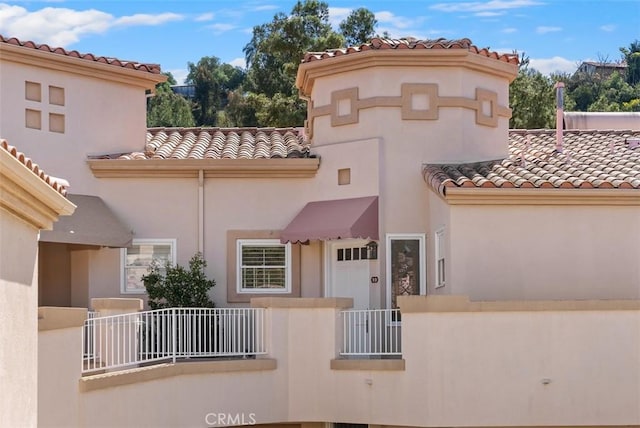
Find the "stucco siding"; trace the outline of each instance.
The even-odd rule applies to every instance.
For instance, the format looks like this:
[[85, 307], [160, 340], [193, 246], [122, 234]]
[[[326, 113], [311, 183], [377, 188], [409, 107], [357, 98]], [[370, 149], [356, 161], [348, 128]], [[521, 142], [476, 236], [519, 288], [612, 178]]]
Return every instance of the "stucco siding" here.
[[452, 293], [467, 294], [473, 299], [495, 300], [516, 299], [624, 299], [640, 297], [640, 240], [640, 218], [636, 207], [608, 206], [452, 206], [451, 211], [451, 264], [455, 275], [452, 279]]

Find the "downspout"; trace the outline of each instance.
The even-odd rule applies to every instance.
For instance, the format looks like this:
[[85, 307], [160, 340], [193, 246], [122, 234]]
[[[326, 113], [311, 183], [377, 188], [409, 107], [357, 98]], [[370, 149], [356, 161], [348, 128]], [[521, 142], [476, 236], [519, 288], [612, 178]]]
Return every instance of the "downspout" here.
[[198, 174], [198, 251], [204, 256], [204, 215], [205, 211], [204, 202], [204, 171], [199, 169]]
[[564, 100], [563, 94], [564, 84], [563, 82], [557, 82], [554, 87], [556, 88], [556, 146], [555, 148], [558, 153], [563, 153], [563, 138]]

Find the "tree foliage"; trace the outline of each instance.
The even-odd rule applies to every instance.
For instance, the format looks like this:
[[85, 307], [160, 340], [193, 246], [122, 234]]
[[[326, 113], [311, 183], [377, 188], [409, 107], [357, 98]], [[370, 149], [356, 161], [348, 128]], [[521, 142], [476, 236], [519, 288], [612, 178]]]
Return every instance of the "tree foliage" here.
[[206, 277], [205, 270], [207, 264], [201, 253], [196, 253], [189, 262], [189, 269], [179, 265], [173, 266], [169, 263], [162, 267], [156, 262], [152, 263], [147, 274], [142, 277], [143, 282], [148, 295], [149, 306], [153, 309], [159, 309], [175, 307], [202, 307], [211, 308], [215, 305], [208, 295], [209, 290], [215, 286], [215, 280], [211, 280]]
[[521, 57], [518, 74], [515, 80], [511, 83], [509, 95], [509, 100], [512, 111], [512, 116], [510, 120], [510, 128], [521, 129], [529, 129], [550, 128], [555, 126], [555, 102], [554, 81], [549, 77], [543, 75], [535, 69], [529, 68], [529, 59], [523, 54]]
[[171, 85], [175, 85], [176, 81], [171, 73], [164, 73], [167, 77], [167, 81], [161, 83], [156, 86], [156, 95], [150, 98], [147, 105], [147, 127], [190, 127], [194, 126], [194, 119], [192, 113], [192, 107], [190, 102], [181, 96], [174, 93], [171, 89]]
[[192, 63], [188, 63], [189, 72], [186, 79], [186, 83], [195, 86], [195, 95], [193, 112], [196, 124], [199, 126], [217, 126], [218, 111], [223, 110], [227, 103], [229, 93], [240, 86], [244, 79], [244, 71], [238, 67], [231, 66], [230, 64], [223, 63], [216, 57], [202, 57], [196, 64]]
[[375, 33], [375, 28], [378, 22], [373, 13], [365, 8], [359, 8], [352, 11], [346, 19], [339, 24], [340, 31], [344, 38], [347, 46], [352, 46], [364, 44], [373, 38]]
[[[248, 103], [256, 110], [256, 118], [260, 126], [281, 126], [285, 120], [289, 120], [288, 125], [302, 125], [306, 116], [306, 110], [303, 103], [298, 102], [298, 95], [295, 86], [295, 78], [300, 61], [306, 51], [321, 51], [342, 46], [345, 38], [333, 30], [329, 22], [329, 9], [327, 3], [316, 0], [297, 1], [289, 15], [281, 13], [276, 14], [271, 22], [254, 27], [252, 38], [244, 49], [248, 72], [246, 89], [252, 94], [253, 101]], [[282, 111], [283, 115], [277, 115], [277, 108], [284, 105], [296, 108], [292, 111]], [[272, 99], [273, 103], [267, 102]]]
[[627, 65], [626, 80], [630, 85], [635, 85], [640, 83], [640, 40], [635, 40], [627, 47], [621, 47], [620, 50]]

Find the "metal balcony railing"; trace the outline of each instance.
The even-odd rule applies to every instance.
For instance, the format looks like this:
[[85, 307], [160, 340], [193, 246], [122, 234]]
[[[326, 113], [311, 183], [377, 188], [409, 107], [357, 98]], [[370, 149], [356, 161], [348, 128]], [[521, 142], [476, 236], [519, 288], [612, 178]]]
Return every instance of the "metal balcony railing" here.
[[374, 356], [401, 356], [400, 313], [398, 309], [376, 309], [374, 310], [346, 310], [341, 312], [343, 332], [343, 337], [340, 356], [359, 356], [363, 357]]
[[241, 357], [248, 358], [266, 354], [264, 327], [264, 308], [170, 308], [113, 316], [88, 318], [83, 329], [83, 373], [132, 367], [139, 365], [169, 360], [203, 357]]

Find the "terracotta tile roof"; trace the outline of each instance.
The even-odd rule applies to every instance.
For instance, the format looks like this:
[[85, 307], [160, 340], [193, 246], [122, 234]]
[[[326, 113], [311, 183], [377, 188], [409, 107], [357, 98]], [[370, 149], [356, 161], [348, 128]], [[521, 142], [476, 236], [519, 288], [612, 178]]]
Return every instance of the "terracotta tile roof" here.
[[111, 65], [134, 70], [148, 72], [154, 74], [160, 74], [161, 70], [159, 64], [145, 64], [101, 56], [96, 56], [90, 53], [82, 54], [75, 50], [68, 51], [60, 47], [51, 47], [46, 44], [40, 44], [30, 41], [22, 41], [16, 38], [8, 38], [0, 35], [0, 43], [18, 46], [65, 56]]
[[555, 130], [512, 130], [509, 136], [509, 157], [502, 160], [463, 164], [437, 165], [425, 165], [423, 172], [425, 181], [436, 192], [445, 195], [447, 188], [455, 187], [502, 188], [556, 188], [591, 189], [601, 188], [640, 189], [640, 144], [636, 145], [631, 141], [640, 138], [640, 131], [565, 131], [562, 154], [556, 151]]
[[456, 40], [449, 40], [442, 38], [430, 40], [418, 40], [413, 38], [401, 39], [392, 39], [374, 38], [368, 43], [357, 46], [345, 48], [333, 49], [322, 52], [309, 52], [304, 55], [302, 62], [304, 63], [372, 50], [397, 49], [395, 50], [408, 49], [464, 49], [474, 53], [501, 61], [514, 64], [518, 64], [518, 56], [515, 54], [500, 54], [490, 51], [485, 48], [481, 49], [472, 44], [471, 40], [467, 38]]
[[68, 183], [64, 180], [47, 175], [39, 166], [21, 152], [17, 151], [15, 147], [8, 144], [6, 140], [0, 138], [0, 148], [6, 151], [29, 169], [47, 184], [62, 195], [66, 195]]
[[256, 159], [279, 158], [304, 158], [313, 157], [310, 153], [310, 145], [299, 128], [151, 128], [147, 130], [146, 144], [143, 152], [136, 152], [119, 155], [118, 159]]

